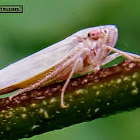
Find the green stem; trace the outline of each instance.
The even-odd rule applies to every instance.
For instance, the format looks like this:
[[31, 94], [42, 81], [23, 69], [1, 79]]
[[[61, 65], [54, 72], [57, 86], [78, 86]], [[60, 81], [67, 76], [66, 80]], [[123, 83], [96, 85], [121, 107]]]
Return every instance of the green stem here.
[[97, 118], [105, 117], [109, 115], [123, 111], [129, 111], [130, 109], [134, 109], [140, 106], [140, 62], [123, 61], [119, 65], [108, 68], [101, 69], [98, 73], [94, 74], [94, 73], [79, 77], [71, 80], [69, 84], [65, 93], [64, 100], [68, 107], [64, 109], [60, 107], [60, 95], [64, 82], [60, 83], [56, 83], [42, 88], [25, 93], [16, 97], [10, 102], [8, 98], [0, 99], [0, 139], [12, 139], [12, 140], [25, 137], [30, 137], [42, 133], [69, 126], [74, 124], [83, 122], [93, 120]]

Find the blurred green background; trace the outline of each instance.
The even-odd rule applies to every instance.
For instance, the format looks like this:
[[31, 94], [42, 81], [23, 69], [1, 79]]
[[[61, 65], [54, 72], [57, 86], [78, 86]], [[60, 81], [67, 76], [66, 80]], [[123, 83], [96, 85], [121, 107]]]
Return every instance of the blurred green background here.
[[[119, 36], [118, 41], [116, 47], [123, 50], [135, 53], [140, 54], [140, 49], [139, 45], [140, 37], [140, 0], [121, 0], [70, 0], [27, 0], [0, 0], [0, 5], [19, 5], [23, 5], [25, 11], [21, 14], [4, 14], [0, 13], [0, 69], [15, 61], [16, 61], [43, 48], [61, 40], [75, 32], [81, 29], [89, 27], [94, 26], [109, 24], [114, 24], [118, 27], [119, 31]], [[114, 115], [107, 118], [98, 119], [90, 122], [87, 122], [65, 128], [61, 130], [56, 130], [52, 132], [49, 132], [30, 138], [30, 140], [40, 140], [38, 139], [47, 140], [65, 140], [63, 139], [72, 140], [129, 140], [140, 140], [140, 109], [129, 112], [125, 112], [120, 114]], [[114, 61], [112, 64], [119, 62], [122, 58]]]

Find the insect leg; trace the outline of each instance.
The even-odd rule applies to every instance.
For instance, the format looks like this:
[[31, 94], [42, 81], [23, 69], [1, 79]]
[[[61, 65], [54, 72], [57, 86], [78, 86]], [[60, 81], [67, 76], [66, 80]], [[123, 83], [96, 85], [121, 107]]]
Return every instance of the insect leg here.
[[133, 54], [133, 55], [130, 53], [123, 51], [117, 49], [110, 46], [105, 46], [104, 44], [103, 48], [105, 49], [109, 49], [111, 51], [119, 53], [120, 55], [130, 60], [135, 61], [139, 61], [139, 59], [134, 59], [136, 58], [140, 58], [140, 56]]
[[18, 95], [19, 95], [25, 92], [30, 91], [34, 89], [34, 85], [32, 85], [30, 86], [22, 89], [18, 89], [20, 90], [16, 93], [10, 96], [9, 97], [10, 102], [12, 99]]
[[140, 57], [140, 55], [137, 55], [132, 53], [126, 52], [129, 56], [130, 55], [135, 58], [139, 59]]
[[[40, 87], [41, 82], [42, 83], [47, 79], [47, 77], [44, 81], [44, 78], [40, 83], [40, 81], [28, 86], [29, 87], [22, 88], [24, 89], [18, 89], [20, 90], [16, 93], [10, 96], [9, 95], [9, 100], [11, 100], [18, 95], [28, 91], [30, 91], [39, 87]], [[42, 81], [43, 81], [43, 82], [42, 82]]]
[[83, 64], [83, 60], [80, 56], [75, 62], [71, 72], [70, 73], [62, 89], [61, 96], [61, 106], [62, 108], [66, 108], [67, 107], [64, 103], [64, 93], [67, 87], [69, 82], [76, 70], [76, 69], [78, 66], [79, 64], [79, 68], [80, 66], [82, 70]]
[[101, 66], [106, 64], [110, 62], [116, 58], [122, 55], [118, 54], [120, 53], [114, 53], [110, 55], [106, 57], [106, 58], [101, 64]]

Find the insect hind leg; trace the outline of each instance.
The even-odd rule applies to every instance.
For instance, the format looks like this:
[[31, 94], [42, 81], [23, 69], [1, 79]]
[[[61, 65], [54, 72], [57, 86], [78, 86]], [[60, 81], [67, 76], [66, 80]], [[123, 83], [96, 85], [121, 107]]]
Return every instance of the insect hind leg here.
[[37, 83], [36, 83], [25, 88], [21, 89], [18, 89], [20, 90], [16, 93], [10, 96], [9, 99], [10, 101], [15, 97], [19, 95], [32, 90], [37, 88], [38, 86], [39, 88], [40, 82], [39, 82]]
[[[64, 85], [61, 92], [61, 103], [60, 103], [62, 108], [66, 108], [67, 107], [64, 103], [64, 94], [69, 82], [70, 82], [70, 80], [74, 74], [77, 68], [78, 68], [78, 72], [81, 68], [82, 71], [83, 65], [83, 61], [81, 57], [79, 57], [75, 62], [73, 67]], [[80, 68], [80, 69], [79, 70], [79, 68]]]

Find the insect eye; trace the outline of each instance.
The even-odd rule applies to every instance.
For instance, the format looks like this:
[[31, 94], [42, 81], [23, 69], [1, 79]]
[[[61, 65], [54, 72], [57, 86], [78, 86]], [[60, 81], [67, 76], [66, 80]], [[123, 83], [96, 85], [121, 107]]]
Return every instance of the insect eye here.
[[89, 32], [88, 35], [88, 37], [92, 37], [95, 36], [95, 33], [93, 33]]
[[88, 33], [88, 37], [94, 40], [98, 40], [99, 36], [100, 38], [100, 34], [99, 30], [95, 29], [93, 30]]
[[107, 33], [107, 30], [104, 30], [104, 33]]
[[90, 33], [88, 33], [88, 37], [90, 37]]

